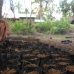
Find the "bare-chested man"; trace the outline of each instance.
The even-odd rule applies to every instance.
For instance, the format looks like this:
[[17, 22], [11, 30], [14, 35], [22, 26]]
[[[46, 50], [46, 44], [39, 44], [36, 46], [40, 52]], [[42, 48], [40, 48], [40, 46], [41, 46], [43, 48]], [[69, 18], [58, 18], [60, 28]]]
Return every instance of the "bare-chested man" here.
[[8, 24], [4, 19], [0, 19], [0, 42], [5, 36], [6, 38], [9, 33], [9, 28]]

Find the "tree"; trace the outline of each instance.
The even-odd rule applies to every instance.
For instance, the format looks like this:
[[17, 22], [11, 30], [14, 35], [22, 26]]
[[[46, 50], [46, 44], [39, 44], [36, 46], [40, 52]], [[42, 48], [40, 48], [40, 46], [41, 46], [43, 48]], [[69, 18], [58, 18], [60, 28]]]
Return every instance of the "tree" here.
[[59, 7], [60, 5], [60, 9], [62, 12], [64, 17], [66, 17], [68, 12], [69, 12], [70, 8], [70, 3], [66, 2], [69, 0], [60, 0]]
[[[39, 3], [38, 14], [38, 18], [41, 19], [44, 13], [42, 12], [47, 11], [49, 4], [53, 1], [51, 0], [35, 0], [35, 2]], [[44, 4], [46, 5], [43, 5]]]
[[74, 1], [72, 1], [71, 5], [71, 9], [73, 13], [73, 20], [74, 18]]
[[10, 8], [14, 15], [14, 19], [15, 19], [15, 15], [14, 10], [13, 0], [10, 0]]
[[0, 0], [0, 18], [2, 18], [2, 10], [3, 0]]
[[56, 18], [53, 16], [53, 12], [55, 12], [55, 4], [53, 2], [55, 1], [50, 0], [50, 2], [46, 5], [48, 6], [45, 6], [43, 15], [45, 15], [42, 17], [46, 19], [44, 20], [52, 20]]
[[38, 18], [41, 19], [42, 13], [42, 6], [43, 8], [42, 3], [44, 0], [35, 0], [35, 2], [39, 3], [38, 14]]
[[22, 12], [20, 11], [21, 7], [20, 1], [18, 1], [14, 7], [17, 8], [19, 13]]
[[53, 4], [51, 8], [50, 6], [48, 7], [46, 8], [48, 9], [44, 10], [43, 17], [45, 20], [52, 20], [56, 18], [54, 17], [53, 16], [54, 7]]

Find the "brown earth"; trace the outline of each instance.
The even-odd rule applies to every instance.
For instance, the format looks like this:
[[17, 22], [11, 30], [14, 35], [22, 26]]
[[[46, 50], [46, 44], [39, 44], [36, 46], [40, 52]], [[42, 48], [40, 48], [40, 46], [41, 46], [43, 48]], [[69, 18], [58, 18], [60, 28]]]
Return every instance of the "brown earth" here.
[[[72, 38], [70, 39], [68, 39], [72, 41], [73, 42], [69, 44], [65, 44], [61, 43], [62, 39], [53, 39], [45, 40], [41, 40], [41, 42], [48, 43], [49, 45], [53, 45], [54, 47], [59, 48], [63, 51], [66, 51], [70, 53], [70, 54], [74, 54], [74, 39]], [[65, 38], [64, 40], [66, 40]]]
[[[17, 39], [17, 36], [19, 41], [19, 38], [29, 38], [24, 40], [31, 41], [33, 41], [34, 40], [35, 42], [35, 38], [37, 42], [38, 40], [36, 39], [39, 39], [39, 41], [47, 44], [52, 45], [57, 48], [59, 48], [63, 51], [66, 51], [72, 54], [74, 54], [74, 34], [60, 35], [48, 35], [41, 33], [36, 33], [32, 35], [24, 35], [14, 34], [10, 34], [9, 37], [16, 37]], [[71, 40], [72, 42], [73, 43], [65, 44], [61, 43], [62, 40]]]

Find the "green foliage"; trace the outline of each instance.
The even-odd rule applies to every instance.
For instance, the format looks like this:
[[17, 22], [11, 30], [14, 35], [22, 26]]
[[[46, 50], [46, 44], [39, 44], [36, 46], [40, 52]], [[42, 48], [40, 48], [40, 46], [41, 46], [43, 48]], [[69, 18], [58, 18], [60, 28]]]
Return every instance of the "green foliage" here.
[[71, 30], [70, 25], [67, 19], [67, 18], [61, 18], [60, 20], [52, 21], [48, 20], [50, 21], [41, 22], [41, 23], [30, 24], [30, 21], [29, 20], [21, 21], [23, 20], [15, 21], [15, 23], [12, 23], [10, 20], [11, 25], [10, 23], [10, 32], [18, 33], [29, 34], [35, 32], [33, 31], [37, 31], [41, 33], [50, 34], [62, 34], [67, 33], [68, 30], [69, 32], [70, 28]]
[[59, 7], [60, 5], [60, 10], [62, 11], [63, 15], [63, 16], [67, 16], [68, 11], [69, 13], [70, 7], [70, 3], [68, 3], [68, 0], [60, 0]]
[[28, 25], [30, 26], [26, 26], [24, 32], [27, 34], [33, 33], [35, 29], [32, 25]]
[[67, 32], [70, 28], [70, 24], [67, 19], [68, 18], [62, 18], [58, 21], [55, 21], [54, 24], [55, 29], [54, 33], [62, 34]]
[[58, 27], [58, 31], [56, 32], [63, 33], [65, 33], [68, 29], [69, 31], [70, 25], [67, 19], [66, 18], [62, 18], [59, 22]]
[[47, 22], [43, 22], [34, 24], [34, 26], [38, 32], [44, 32], [44, 33], [48, 31], [49, 31], [52, 26], [52, 22], [50, 21], [45, 21]]
[[34, 24], [36, 25], [34, 26], [38, 32], [42, 32], [47, 34], [51, 33], [52, 34], [61, 34], [65, 33], [70, 29], [70, 25], [66, 18], [61, 18], [61, 20], [53, 21], [55, 22], [51, 21], [48, 21], [41, 23]]
[[71, 5], [71, 9], [74, 14], [74, 1], [72, 1]]
[[[25, 20], [26, 21], [18, 20], [16, 21], [15, 22], [15, 23], [10, 24], [10, 32], [19, 33], [28, 34], [32, 32], [33, 32], [34, 28], [33, 29], [32, 25], [30, 25], [29, 21]], [[28, 22], [28, 23], [27, 24], [27, 22]]]
[[25, 27], [25, 23], [22, 22], [22, 20], [17, 21], [19, 20], [15, 21], [15, 23], [11, 25], [11, 30], [9, 31], [17, 33], [21, 33], [21, 32]]

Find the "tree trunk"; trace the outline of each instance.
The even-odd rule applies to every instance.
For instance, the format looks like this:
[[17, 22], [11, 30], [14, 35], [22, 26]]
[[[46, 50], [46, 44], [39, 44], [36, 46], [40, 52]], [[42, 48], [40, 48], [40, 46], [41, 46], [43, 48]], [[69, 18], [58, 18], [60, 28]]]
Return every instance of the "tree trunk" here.
[[0, 18], [2, 18], [2, 10], [3, 0], [0, 0]]
[[43, 11], [42, 7], [42, 3], [40, 3], [38, 13], [38, 18], [41, 19], [42, 17], [42, 11]]
[[74, 19], [74, 11], [73, 13], [73, 21]]

